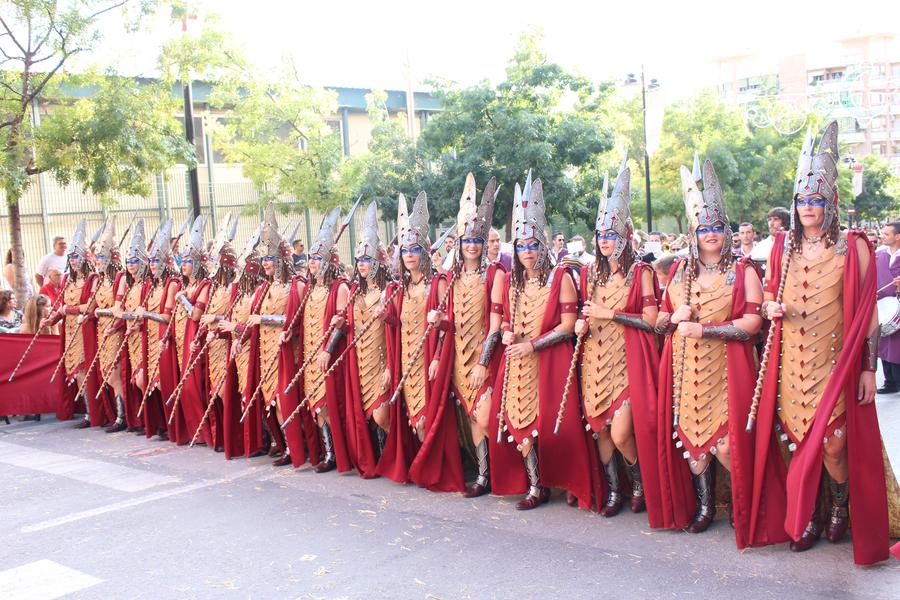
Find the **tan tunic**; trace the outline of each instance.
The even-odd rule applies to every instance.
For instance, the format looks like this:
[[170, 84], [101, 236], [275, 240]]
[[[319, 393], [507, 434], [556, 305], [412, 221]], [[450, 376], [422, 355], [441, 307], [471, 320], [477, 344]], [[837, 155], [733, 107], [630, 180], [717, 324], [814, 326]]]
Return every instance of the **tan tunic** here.
[[[526, 435], [531, 433], [531, 429], [536, 426], [536, 421], [539, 415], [538, 375], [538, 353], [532, 353], [527, 356], [509, 359], [509, 377], [506, 402], [506, 415], [507, 423], [516, 430], [526, 430]], [[528, 280], [516, 301], [514, 288], [510, 288], [508, 302], [513, 315], [514, 323], [513, 331], [517, 334], [524, 334], [526, 340], [539, 337], [546, 307], [550, 293], [550, 283], [542, 287], [539, 282]]]
[[[144, 323], [147, 333], [147, 364], [148, 376], [158, 377], [159, 373], [159, 367], [160, 353], [159, 348], [160, 328], [161, 324], [153, 320], [145, 319]], [[166, 286], [164, 281], [153, 286], [146, 302], [146, 310], [150, 312], [155, 312], [161, 314], [163, 310], [162, 304]]]
[[[582, 395], [585, 414], [595, 432], [610, 424], [613, 414], [610, 410], [618, 408], [628, 387], [628, 378], [626, 364], [624, 326], [611, 320], [591, 318], [582, 356]], [[613, 310], [622, 310], [626, 305], [633, 277], [633, 271], [625, 278], [612, 278], [603, 286], [598, 284], [593, 291], [592, 302]]]
[[[78, 314], [67, 315], [64, 322], [66, 341], [68, 347], [65, 357], [65, 366], [67, 379], [73, 378], [85, 359], [83, 338], [77, 320]], [[73, 307], [79, 305], [86, 280], [79, 279], [66, 286], [64, 293], [64, 302], [66, 306]]]
[[[673, 379], [676, 383], [683, 370], [679, 416], [678, 435], [691, 459], [696, 460], [703, 454], [713, 449], [726, 431], [728, 422], [728, 387], [726, 345], [724, 340], [706, 338], [686, 340], [683, 366], [677, 362], [682, 340], [676, 331], [673, 335], [673, 350], [676, 355], [673, 361]], [[704, 324], [729, 321], [732, 308], [732, 292], [735, 274], [733, 266], [726, 274], [718, 274], [709, 288], [701, 288], [696, 279], [692, 284], [690, 304], [697, 321]], [[683, 267], [667, 290], [673, 305], [677, 306], [683, 303], [685, 288]]]
[[[143, 358], [142, 335], [139, 328], [128, 336], [128, 350], [129, 362], [132, 372], [132, 377], [141, 367], [141, 363]], [[128, 291], [123, 301], [123, 310], [134, 312], [140, 305], [142, 286], [142, 282], [136, 282]], [[127, 322], [130, 326], [133, 321]]]
[[303, 375], [304, 381], [304, 390], [306, 394], [314, 392], [313, 396], [307, 396], [308, 406], [313, 410], [321, 410], [320, 403], [325, 400], [326, 392], [325, 386], [321, 384], [322, 372], [316, 363], [316, 358], [323, 347], [323, 326], [329, 293], [329, 288], [322, 285], [315, 285], [309, 292], [310, 296], [304, 308], [303, 321], [303, 351], [304, 361], [311, 361], [305, 368]]
[[[123, 339], [124, 331], [120, 330], [109, 332], [108, 330], [116, 324], [116, 319], [110, 316], [102, 316], [98, 318], [97, 327], [99, 362], [98, 368], [101, 377], [110, 370], [118, 349]], [[96, 296], [96, 304], [98, 309], [111, 309], [115, 302], [115, 291], [112, 278], [104, 278], [103, 282], [99, 285]]]
[[469, 415], [475, 410], [478, 390], [470, 390], [467, 385], [479, 360], [481, 349], [485, 336], [485, 288], [482, 274], [476, 273], [462, 273], [454, 282], [454, 300], [453, 311], [455, 354], [453, 377], [453, 384], [457, 392], [461, 395], [460, 399]]
[[[797, 443], [803, 442], [843, 344], [843, 308], [842, 285], [846, 250], [838, 252], [838, 245], [824, 250], [821, 258], [810, 260], [797, 253], [792, 256], [783, 294], [783, 301], [786, 306], [782, 331], [782, 352], [777, 411], [783, 430]], [[829, 423], [833, 424], [846, 411], [843, 393], [839, 398]]]
[[[227, 368], [229, 345], [227, 339], [216, 337], [207, 346], [207, 367], [209, 379], [212, 386], [216, 386], [223, 378]], [[231, 286], [219, 285], [210, 298], [207, 314], [227, 317], [227, 312], [229, 308], [231, 299]], [[216, 327], [214, 322], [210, 329]]]
[[[273, 403], [278, 381], [278, 373], [277, 362], [280, 349], [280, 338], [282, 331], [281, 326], [271, 326], [261, 325], [259, 330], [260, 334], [260, 364], [261, 390], [264, 401], [268, 404]], [[286, 310], [290, 286], [279, 282], [273, 282], [260, 306], [259, 315], [284, 315]]]
[[[245, 339], [240, 350], [237, 354], [235, 360], [238, 377], [238, 388], [242, 398], [245, 393], [249, 393], [246, 389], [250, 355], [250, 345]], [[251, 313], [252, 303], [256, 292], [251, 292], [238, 299], [233, 308], [231, 318], [232, 322], [242, 324], [246, 323]], [[237, 343], [241, 337], [239, 333], [235, 331], [232, 336], [234, 343]]]
[[414, 423], [420, 418], [425, 407], [426, 391], [425, 387], [426, 379], [426, 369], [424, 352], [420, 352], [414, 363], [409, 367], [410, 362], [420, 342], [426, 326], [426, 307], [429, 287], [424, 280], [417, 284], [410, 284], [404, 295], [400, 320], [402, 375], [406, 376], [403, 392], [409, 418]]
[[358, 294], [353, 304], [354, 318], [354, 337], [356, 341], [355, 350], [357, 359], [360, 393], [363, 409], [368, 416], [378, 407], [377, 402], [383, 394], [381, 383], [383, 374], [386, 368], [386, 349], [385, 328], [383, 324], [375, 323], [360, 337], [363, 328], [369, 323], [380, 304], [382, 291], [372, 285], [365, 295]]

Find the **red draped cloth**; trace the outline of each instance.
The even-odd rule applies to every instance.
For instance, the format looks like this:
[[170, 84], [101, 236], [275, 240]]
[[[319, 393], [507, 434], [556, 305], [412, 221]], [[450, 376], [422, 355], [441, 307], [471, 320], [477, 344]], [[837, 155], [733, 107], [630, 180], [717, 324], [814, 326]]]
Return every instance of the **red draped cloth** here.
[[[862, 353], [875, 304], [876, 273], [871, 246], [863, 232], [850, 230], [844, 268], [843, 291], [843, 348], [834, 366], [806, 437], [793, 455], [785, 478], [774, 482], [780, 486], [787, 485], [784, 527], [791, 539], [799, 540], [812, 515], [816, 503], [822, 471], [822, 440], [840, 394], [845, 396], [847, 436], [846, 440], [850, 494], [849, 506], [855, 562], [864, 566], [888, 559], [889, 531], [886, 482], [882, 459], [882, 443], [875, 402], [860, 406], [856, 400], [862, 365]], [[765, 490], [773, 481], [762, 470], [772, 459], [773, 450], [766, 442], [773, 433], [780, 362], [782, 320], [773, 321], [775, 331], [756, 424], [757, 453], [752, 500], [754, 511], [765, 511]], [[775, 293], [780, 282], [785, 233], [779, 233], [769, 260], [771, 273], [766, 290]], [[867, 272], [860, 272], [858, 240], [863, 241], [870, 256]]]
[[[178, 440], [177, 435], [178, 431], [184, 432], [185, 427], [183, 421], [182, 411], [178, 411], [172, 419], [173, 404], [166, 404], [180, 379], [180, 366], [178, 362], [174, 329], [174, 322], [170, 328], [167, 323], [150, 322], [147, 326], [157, 326], [159, 330], [159, 339], [164, 342], [165, 347], [160, 353], [160, 362], [158, 370], [159, 385], [158, 396], [164, 416], [169, 439], [172, 443]], [[166, 281], [165, 291], [160, 302], [165, 303], [169, 297], [173, 297], [181, 289], [182, 283], [181, 277], [173, 276]], [[177, 304], [177, 299], [171, 312], [164, 304], [160, 308], [161, 314], [167, 315], [174, 320], [174, 310]], [[168, 329], [168, 337], [164, 336]], [[182, 443], [187, 443], [187, 439]]]
[[[238, 391], [238, 395], [235, 400], [242, 416], [259, 382], [260, 375], [259, 364], [259, 339], [258, 326], [243, 325], [251, 328], [239, 337], [243, 337], [243, 344], [250, 343], [245, 388]], [[257, 400], [249, 410], [243, 422], [243, 443], [245, 458], [249, 456], [258, 450], [265, 449], [263, 422], [265, 418], [263, 403]], [[255, 291], [251, 305], [250, 314], [256, 314], [265, 294], [268, 289], [268, 283], [263, 283]], [[274, 432], [274, 440], [282, 452], [284, 449], [283, 437]]]
[[[579, 507], [587, 509], [591, 507], [592, 492], [596, 490], [596, 478], [592, 471], [590, 455], [593, 450], [593, 440], [584, 430], [577, 384], [570, 386], [559, 434], [553, 433], [566, 379], [574, 349], [571, 343], [559, 343], [537, 353], [539, 368], [538, 394], [537, 443], [541, 486], [564, 488], [577, 498]], [[498, 372], [492, 399], [490, 443], [492, 492], [498, 495], [524, 494], [528, 486], [522, 455], [504, 434], [500, 444], [496, 443], [499, 423], [496, 416], [500, 410], [505, 366], [505, 360]], [[550, 291], [541, 326], [541, 335], [557, 327], [561, 321], [560, 293], [563, 279], [571, 276], [562, 264], [553, 271]], [[509, 322], [511, 318], [509, 299], [511, 275], [507, 273], [504, 284], [504, 320]]]
[[[196, 362], [183, 385], [174, 423], [176, 434], [174, 440], [179, 446], [189, 443], [200, 426], [206, 407], [207, 373], [205, 358], [201, 356]], [[195, 358], [198, 351], [191, 348], [195, 338], [201, 346], [203, 340], [198, 337], [200, 323], [187, 315], [180, 372], [183, 378], [189, 365]], [[211, 280], [201, 280], [189, 298], [190, 303], [196, 307], [199, 299], [204, 290], [208, 290], [212, 284]], [[208, 425], [203, 428], [197, 443], [205, 443], [212, 447], [213, 441]], [[205, 306], [199, 306], [201, 310], [205, 310]]]
[[[303, 346], [303, 316], [297, 314], [302, 303], [302, 299], [309, 290], [304, 276], [297, 275], [292, 279], [286, 312], [285, 332], [293, 324], [292, 334], [299, 340], [300, 353], [296, 359], [292, 344], [284, 344], [280, 351], [278, 376], [279, 404], [285, 419], [294, 411], [305, 396], [304, 380], [302, 374], [288, 393], [283, 392], [304, 361]], [[292, 465], [296, 468], [304, 464], [307, 460], [314, 466], [319, 465], [321, 445], [317, 424], [309, 409], [308, 404], [304, 404], [290, 424], [284, 429], [284, 436], [291, 455]], [[304, 290], [302, 298], [298, 289], [302, 284]]]
[[[52, 385], [49, 380], [61, 356], [60, 335], [39, 335], [11, 383], [9, 377], [31, 341], [33, 334], [0, 334], [0, 415], [48, 414], [58, 412], [62, 407], [60, 400], [66, 389], [64, 377], [57, 376]], [[67, 416], [57, 414], [58, 418], [71, 418], [71, 413]]]
[[[217, 406], [216, 422], [214, 427], [216, 431], [216, 443], [222, 445], [227, 460], [244, 454], [244, 439], [242, 426], [240, 420], [242, 414], [238, 384], [238, 378], [235, 361], [231, 361], [232, 337], [230, 333], [215, 333], [219, 338], [227, 341], [227, 347], [225, 358], [226, 363], [225, 374], [225, 379], [218, 394], [221, 409]], [[229, 303], [232, 308], [237, 301], [239, 292], [236, 284], [232, 284]], [[211, 396], [220, 382], [211, 380], [209, 393]], [[230, 319], [231, 315], [226, 313], [226, 319]]]

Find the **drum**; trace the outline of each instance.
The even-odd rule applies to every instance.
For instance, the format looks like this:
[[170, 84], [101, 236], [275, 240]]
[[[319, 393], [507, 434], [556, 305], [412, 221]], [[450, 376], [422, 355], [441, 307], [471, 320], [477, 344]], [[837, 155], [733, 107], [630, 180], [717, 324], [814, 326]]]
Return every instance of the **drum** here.
[[881, 336], [888, 336], [893, 334], [900, 330], [900, 299], [894, 296], [890, 296], [878, 300], [877, 305], [878, 321], [881, 328]]

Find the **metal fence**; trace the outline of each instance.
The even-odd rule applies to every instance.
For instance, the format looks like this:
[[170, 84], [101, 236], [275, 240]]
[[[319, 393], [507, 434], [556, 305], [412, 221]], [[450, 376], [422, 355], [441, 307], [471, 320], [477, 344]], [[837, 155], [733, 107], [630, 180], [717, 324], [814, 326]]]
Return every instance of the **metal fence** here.
[[[39, 260], [51, 250], [53, 237], [62, 235], [69, 242], [79, 219], [86, 218], [88, 236], [92, 235], [112, 213], [117, 215], [117, 230], [122, 233], [134, 214], [143, 219], [147, 236], [153, 235], [162, 220], [173, 218], [176, 229], [186, 217], [190, 208], [190, 196], [186, 169], [176, 167], [151, 179], [152, 193], [147, 197], [111, 194], [103, 200], [76, 184], [62, 186], [49, 175], [34, 176], [28, 191], [19, 202], [26, 264], [29, 274], [33, 275]], [[201, 212], [211, 217], [206, 232], [207, 241], [214, 236], [219, 221], [229, 212], [240, 217], [234, 246], [240, 250], [258, 225], [261, 215], [241, 215], [250, 206], [259, 206], [261, 192], [252, 182], [201, 184]], [[280, 227], [299, 221], [298, 237], [305, 241], [307, 249], [323, 218], [322, 214], [305, 206], [302, 202], [289, 196], [280, 196], [279, 201], [289, 205], [289, 212], [278, 217]], [[351, 259], [358, 229], [362, 224], [364, 205], [354, 214], [354, 221], [339, 243], [340, 256], [346, 262]], [[0, 250], [4, 259], [10, 246], [7, 202], [0, 192]], [[394, 223], [381, 220], [382, 241], [389, 241], [394, 233]]]

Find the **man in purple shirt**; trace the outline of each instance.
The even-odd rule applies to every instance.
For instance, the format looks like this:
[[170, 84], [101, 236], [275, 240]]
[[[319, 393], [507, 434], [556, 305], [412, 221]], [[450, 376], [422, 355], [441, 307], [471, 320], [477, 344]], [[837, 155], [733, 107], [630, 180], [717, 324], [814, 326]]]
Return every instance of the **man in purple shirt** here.
[[501, 241], [499, 233], [496, 229], [492, 227], [489, 232], [488, 242], [487, 257], [490, 262], [499, 262], [508, 271], [510, 271], [512, 267], [512, 256], [507, 253], [503, 253], [500, 251], [501, 245]]
[[[900, 222], [894, 222], [883, 227], [881, 232], [883, 245], [875, 252], [877, 281], [878, 299], [891, 296], [900, 295]], [[900, 332], [881, 338], [879, 353], [882, 362], [885, 378], [883, 387], [878, 390], [879, 395], [900, 391]]]

